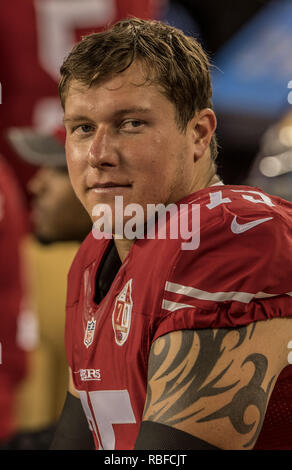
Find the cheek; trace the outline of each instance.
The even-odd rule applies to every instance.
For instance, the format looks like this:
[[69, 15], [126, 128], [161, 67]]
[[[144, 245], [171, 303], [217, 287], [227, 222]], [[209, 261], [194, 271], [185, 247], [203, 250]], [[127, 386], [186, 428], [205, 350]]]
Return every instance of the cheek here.
[[162, 184], [161, 177], [169, 166], [167, 165], [168, 159], [167, 155], [168, 153], [168, 144], [167, 140], [162, 138], [158, 135], [150, 138], [145, 139], [145, 142], [139, 144], [136, 149], [134, 149], [133, 155], [135, 155], [135, 168], [140, 174], [142, 179], [146, 180], [150, 178], [154, 180], [159, 179]]
[[86, 163], [86, 159], [85, 156], [87, 155], [87, 151], [85, 146], [79, 143], [75, 142], [73, 138], [69, 140], [67, 140], [65, 148], [68, 167], [74, 168], [75, 167], [80, 167]]
[[88, 206], [88, 202], [86, 197], [85, 186], [85, 174], [83, 166], [78, 160], [72, 160], [67, 157], [67, 163], [71, 192], [73, 192], [73, 195], [76, 200], [76, 204], [83, 206], [86, 211], [90, 211], [90, 207]]
[[68, 159], [67, 158], [67, 163], [69, 178], [72, 186], [76, 191], [75, 186], [77, 185], [78, 179], [78, 170], [72, 162]]
[[137, 159], [136, 168], [139, 174], [140, 180], [143, 184], [143, 186], [147, 186], [147, 193], [151, 192], [156, 200], [167, 198], [168, 194], [173, 188], [181, 179], [181, 175], [183, 170], [182, 149], [176, 138], [174, 140], [157, 136], [154, 140], [148, 141], [148, 145], [145, 145], [141, 154], [141, 146], [140, 148], [140, 161]]
[[69, 176], [71, 184], [76, 194], [80, 195], [82, 185], [84, 169], [84, 164], [82, 159], [77, 151], [70, 148], [66, 147], [66, 155], [68, 171]]

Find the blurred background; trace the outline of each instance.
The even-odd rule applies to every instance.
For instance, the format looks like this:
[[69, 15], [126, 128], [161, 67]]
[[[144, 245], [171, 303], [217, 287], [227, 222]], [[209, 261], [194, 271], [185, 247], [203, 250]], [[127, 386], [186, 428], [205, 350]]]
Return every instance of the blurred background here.
[[[121, 18], [131, 15], [143, 18], [154, 18], [169, 22], [200, 41], [209, 55], [212, 65], [213, 101], [218, 120], [217, 136], [219, 144], [218, 171], [225, 184], [249, 184], [292, 201], [292, 0], [220, 0], [23, 0], [2, 0], [0, 10], [0, 149], [2, 163], [0, 167], [0, 339], [2, 346], [0, 361], [0, 448], [47, 448], [65, 396], [67, 375], [63, 343], [66, 283], [67, 271], [79, 245], [91, 228], [70, 190], [64, 160], [63, 140], [56, 131], [62, 124], [62, 112], [57, 94], [59, 68], [65, 56], [82, 35], [99, 30]], [[50, 231], [49, 222], [62, 219], [54, 210], [70, 198], [73, 216], [62, 222], [68, 224], [56, 233]], [[22, 222], [18, 229], [9, 224], [16, 217]], [[4, 346], [7, 342], [19, 351], [17, 356]], [[9, 237], [9, 230], [18, 232], [18, 237]], [[10, 263], [9, 252], [18, 256]], [[54, 165], [48, 164], [53, 154], [56, 158]], [[9, 327], [7, 318], [14, 318]], [[7, 298], [13, 299], [8, 305]]]

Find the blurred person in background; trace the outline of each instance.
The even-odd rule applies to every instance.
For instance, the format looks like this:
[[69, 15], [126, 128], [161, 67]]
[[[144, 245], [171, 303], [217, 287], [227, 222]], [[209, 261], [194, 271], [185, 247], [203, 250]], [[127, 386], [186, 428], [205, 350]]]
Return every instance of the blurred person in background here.
[[15, 405], [17, 390], [27, 371], [27, 357], [22, 317], [25, 312], [25, 297], [24, 268], [22, 254], [22, 245], [26, 231], [25, 216], [25, 209], [23, 195], [19, 189], [14, 173], [5, 160], [0, 155], [0, 449], [5, 449], [9, 447], [9, 443], [17, 431], [17, 423]]
[[281, 197], [292, 202], [292, 110], [285, 114], [265, 131], [259, 143], [259, 149], [245, 183], [251, 185], [260, 187], [270, 193]]
[[67, 171], [64, 148], [65, 133], [59, 128], [53, 135], [36, 132], [34, 129], [10, 128], [9, 139], [15, 150], [24, 160], [39, 167], [27, 186], [32, 196], [32, 205], [31, 220], [33, 227], [33, 235], [26, 240], [25, 249], [26, 257], [29, 268], [29, 280], [30, 298], [36, 312], [39, 325], [39, 343], [36, 351], [30, 354], [28, 378], [23, 383], [18, 396], [18, 413], [20, 432], [11, 445], [17, 449], [46, 449], [50, 442], [55, 423], [62, 408], [65, 397], [67, 384], [67, 370], [64, 346], [65, 301], [67, 272], [80, 243], [90, 231], [91, 225], [89, 217], [73, 192]]

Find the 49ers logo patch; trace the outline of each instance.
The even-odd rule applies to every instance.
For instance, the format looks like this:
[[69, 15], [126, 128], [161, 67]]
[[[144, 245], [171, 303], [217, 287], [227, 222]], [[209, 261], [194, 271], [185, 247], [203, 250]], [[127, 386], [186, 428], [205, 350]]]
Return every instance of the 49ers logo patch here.
[[112, 323], [115, 336], [115, 340], [118, 345], [121, 346], [124, 344], [128, 337], [130, 329], [133, 303], [132, 298], [132, 279], [130, 279], [125, 285], [121, 292], [116, 298], [115, 304], [112, 316]]

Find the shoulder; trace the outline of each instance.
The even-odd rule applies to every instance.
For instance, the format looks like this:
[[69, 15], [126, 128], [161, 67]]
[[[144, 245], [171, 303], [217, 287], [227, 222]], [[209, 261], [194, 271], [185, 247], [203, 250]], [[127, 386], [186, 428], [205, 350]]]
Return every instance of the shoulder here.
[[172, 267], [167, 272], [162, 305], [163, 310], [177, 320], [181, 315], [182, 319], [181, 327], [187, 326], [186, 318], [190, 318], [189, 323], [199, 328], [229, 326], [236, 326], [258, 320], [281, 316], [292, 316], [292, 205], [284, 200], [267, 195], [256, 188], [229, 186], [222, 186], [204, 189], [188, 200], [188, 204], [199, 204], [200, 211], [197, 246], [194, 250], [177, 245], [175, 258], [169, 258]]
[[[170, 281], [193, 286], [197, 285], [199, 289], [224, 292], [231, 289], [252, 292], [263, 291], [269, 287], [268, 292], [273, 293], [292, 290], [289, 280], [292, 276], [292, 204], [278, 197], [269, 195], [259, 189], [246, 186], [227, 186], [223, 185], [203, 189], [183, 199], [176, 204], [176, 210], [172, 206], [172, 212], [166, 224], [167, 237], [163, 240], [156, 239], [142, 242], [139, 256], [143, 258], [143, 263], [151, 268], [155, 257], [155, 268], [161, 271], [166, 282]], [[163, 217], [159, 234], [163, 236]]]
[[[292, 203], [284, 200], [279, 197], [270, 195], [259, 189], [247, 186], [239, 186], [224, 185], [210, 187], [196, 193], [188, 200], [190, 206], [198, 204], [200, 207], [200, 213], [202, 225], [201, 228], [206, 231], [214, 229], [217, 231], [223, 228], [225, 232], [232, 234], [239, 234], [248, 232], [250, 228], [261, 225], [269, 220], [274, 221], [269, 224], [265, 224], [263, 231], [268, 234], [272, 234], [275, 223], [282, 228], [286, 227], [291, 225], [292, 217]], [[245, 225], [245, 222], [251, 222], [251, 225]], [[259, 224], [254, 224], [254, 219]]]
[[200, 191], [188, 201], [188, 214], [194, 213], [194, 208], [199, 207], [195, 227], [197, 234], [197, 248], [193, 250], [186, 245], [180, 250], [179, 257], [186, 260], [203, 258], [213, 265], [222, 266], [231, 261], [235, 265], [239, 266], [242, 264], [247, 265], [249, 261], [261, 260], [261, 263], [275, 261], [287, 261], [286, 269], [291, 266], [292, 252], [292, 204], [278, 197], [271, 196], [258, 189], [245, 186], [217, 186]]

